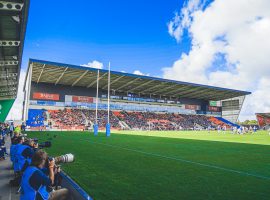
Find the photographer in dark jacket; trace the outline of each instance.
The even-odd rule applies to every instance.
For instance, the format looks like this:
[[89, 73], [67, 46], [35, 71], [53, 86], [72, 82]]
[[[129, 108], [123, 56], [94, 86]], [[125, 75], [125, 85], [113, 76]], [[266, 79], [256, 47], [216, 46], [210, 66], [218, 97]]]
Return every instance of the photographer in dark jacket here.
[[[32, 158], [32, 162], [30, 166], [26, 169], [23, 175], [21, 185], [21, 193], [20, 200], [64, 200], [69, 198], [69, 193], [67, 189], [63, 189], [57, 190], [55, 191], [51, 189], [54, 182], [55, 165], [54, 160], [48, 161], [48, 157], [47, 153], [42, 150], [37, 150], [34, 154]], [[46, 167], [48, 167], [49, 175], [48, 177], [42, 170]]]

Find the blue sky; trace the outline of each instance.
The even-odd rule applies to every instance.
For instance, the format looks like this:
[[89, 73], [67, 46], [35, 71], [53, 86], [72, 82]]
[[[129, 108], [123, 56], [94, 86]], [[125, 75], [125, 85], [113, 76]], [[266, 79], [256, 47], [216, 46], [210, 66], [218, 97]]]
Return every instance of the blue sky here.
[[[109, 0], [79, 0], [75, 1], [53, 0], [39, 1], [32, 0], [31, 3], [24, 51], [22, 68], [26, 69], [29, 57], [30, 58], [80, 65], [95, 61], [101, 62], [106, 66], [109, 61], [111, 62], [112, 70], [131, 72], [138, 70], [145, 74], [183, 81], [199, 83], [241, 90], [251, 91], [252, 95], [247, 96], [242, 109], [241, 119], [255, 119], [255, 112], [269, 112], [270, 108], [269, 101], [264, 100], [270, 98], [269, 90], [270, 86], [270, 57], [264, 52], [270, 52], [270, 42], [269, 38], [270, 32], [270, 0], [251, 0], [248, 4], [244, 1], [226, 0]], [[19, 94], [14, 111], [21, 109], [23, 94]]]
[[190, 39], [185, 36], [180, 45], [175, 39], [168, 34], [167, 24], [181, 7], [182, 1], [176, 0], [165, 1], [149, 0], [116, 0], [112, 1], [106, 0], [78, 0], [74, 3], [65, 1], [45, 0], [47, 1], [31, 1], [23, 59], [23, 68], [26, 68], [29, 58], [33, 58], [79, 65], [83, 64], [96, 60], [102, 62], [105, 66], [110, 60], [113, 70], [131, 72], [138, 70], [154, 76], [162, 76], [161, 68], [172, 66], [173, 62], [180, 58], [181, 53], [189, 50]]

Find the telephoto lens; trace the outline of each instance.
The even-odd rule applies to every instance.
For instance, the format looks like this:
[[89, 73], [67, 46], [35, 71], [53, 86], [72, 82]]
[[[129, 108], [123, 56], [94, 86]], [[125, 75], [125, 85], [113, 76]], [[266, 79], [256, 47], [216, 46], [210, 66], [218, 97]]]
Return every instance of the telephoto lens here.
[[68, 154], [62, 155], [54, 158], [56, 164], [63, 163], [69, 163], [73, 162], [75, 157], [74, 156], [73, 154], [69, 153]]

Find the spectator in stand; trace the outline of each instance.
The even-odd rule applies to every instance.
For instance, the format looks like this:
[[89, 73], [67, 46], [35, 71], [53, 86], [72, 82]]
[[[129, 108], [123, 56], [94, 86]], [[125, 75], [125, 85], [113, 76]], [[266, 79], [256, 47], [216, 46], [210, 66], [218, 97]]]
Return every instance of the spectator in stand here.
[[9, 126], [9, 131], [10, 137], [13, 137], [14, 130], [15, 130], [14, 124], [12, 121], [11, 124]]
[[0, 136], [0, 160], [4, 160], [5, 159], [5, 155], [8, 155], [6, 151], [5, 143], [4, 138], [1, 134]]
[[23, 121], [21, 125], [21, 130], [24, 131], [25, 131], [26, 127], [25, 123]]
[[[191, 130], [196, 129], [201, 130], [214, 129], [218, 128], [219, 132], [221, 128], [225, 125], [223, 122], [218, 121], [218, 125], [210, 118], [206, 116], [202, 115], [188, 115], [172, 113], [165, 113], [143, 112], [133, 112], [121, 111], [114, 115], [114, 112], [110, 112], [110, 121], [111, 127], [116, 129], [125, 128], [124, 126], [127, 125], [129, 129], [142, 130]], [[92, 126], [95, 122], [95, 110], [79, 109], [62, 109], [64, 110], [52, 111], [49, 112], [50, 116], [50, 120], [53, 122], [54, 126], [63, 129], [78, 129], [85, 130]], [[107, 111], [103, 110], [98, 110], [98, 123], [100, 128], [105, 128], [107, 121]], [[121, 120], [124, 123], [120, 123]]]

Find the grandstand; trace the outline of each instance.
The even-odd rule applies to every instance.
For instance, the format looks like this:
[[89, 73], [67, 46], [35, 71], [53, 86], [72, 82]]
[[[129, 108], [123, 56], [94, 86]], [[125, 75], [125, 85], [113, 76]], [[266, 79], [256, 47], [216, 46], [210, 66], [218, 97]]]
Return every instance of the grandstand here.
[[[23, 113], [23, 120], [27, 122], [27, 126], [32, 129], [39, 128], [42, 126], [53, 129], [70, 130], [82, 130], [91, 129], [95, 121], [95, 114], [96, 102], [98, 110], [97, 115], [99, 127], [105, 128], [107, 115], [107, 101], [108, 75], [110, 72], [110, 109], [110, 121], [112, 129], [139, 130], [182, 130], [214, 128], [218, 126], [235, 126], [245, 97], [251, 93], [249, 92], [184, 82], [164, 79], [153, 77], [106, 70], [32, 59], [30, 58], [27, 73], [27, 77], [25, 81], [24, 88], [25, 95]], [[99, 94], [96, 98], [97, 88], [97, 82], [99, 82]]]

